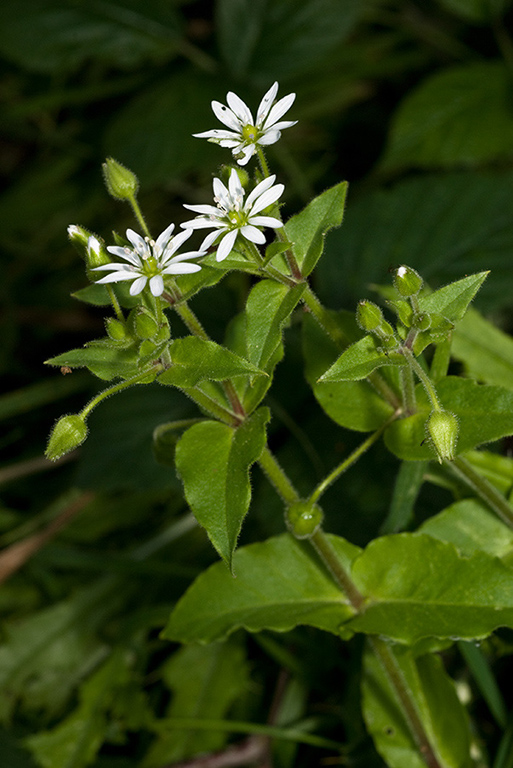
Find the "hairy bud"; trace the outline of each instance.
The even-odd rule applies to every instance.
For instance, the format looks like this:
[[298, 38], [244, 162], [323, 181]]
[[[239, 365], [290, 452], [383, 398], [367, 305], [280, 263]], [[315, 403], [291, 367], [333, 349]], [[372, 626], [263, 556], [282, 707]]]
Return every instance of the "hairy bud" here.
[[440, 462], [444, 459], [452, 460], [454, 457], [459, 430], [457, 417], [452, 412], [436, 410], [431, 413], [426, 425], [427, 432]]

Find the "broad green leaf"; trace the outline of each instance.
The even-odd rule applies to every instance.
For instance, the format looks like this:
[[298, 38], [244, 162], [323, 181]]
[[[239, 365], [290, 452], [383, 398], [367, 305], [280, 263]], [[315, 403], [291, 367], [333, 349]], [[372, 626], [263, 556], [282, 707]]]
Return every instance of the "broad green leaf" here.
[[466, 275], [490, 268], [490, 274], [478, 295], [479, 304], [491, 309], [508, 307], [513, 290], [513, 272], [510, 267], [513, 248], [513, 218], [511, 214], [511, 201], [513, 197], [513, 171], [479, 172], [475, 171], [417, 176], [369, 193], [361, 193], [347, 208], [343, 227], [331, 233], [327, 239], [325, 252], [316, 269], [316, 287], [321, 300], [330, 307], [353, 306], [365, 295], [363, 285], [387, 283], [387, 273], [391, 265], [407, 264], [415, 268], [433, 288]]
[[293, 251], [303, 275], [308, 276], [314, 268], [323, 252], [325, 236], [330, 229], [340, 226], [343, 219], [346, 195], [348, 186], [347, 182], [341, 182], [312, 200], [303, 211], [289, 219], [285, 226], [285, 231], [288, 239], [293, 245]]
[[481, 449], [467, 452], [465, 458], [479, 473], [494, 485], [506, 496], [511, 498], [513, 486], [513, 459], [508, 456]]
[[383, 169], [426, 168], [449, 168], [470, 166], [511, 158], [513, 151], [509, 138], [513, 130], [513, 116], [510, 109], [510, 82], [507, 67], [502, 61], [481, 61], [468, 63], [440, 71], [431, 75], [405, 97], [395, 116], [382, 163]]
[[79, 349], [74, 349], [47, 360], [45, 364], [75, 368], [86, 367], [96, 376], [104, 380], [112, 380], [118, 378], [127, 379], [140, 373], [137, 363], [138, 359], [137, 347], [133, 346], [128, 348], [116, 346], [109, 340], [90, 343]]
[[20, 621], [4, 624], [5, 641], [0, 647], [0, 719], [5, 721], [18, 701], [22, 702], [24, 709], [37, 710], [43, 709], [52, 715], [59, 711], [85, 673], [103, 658], [106, 648], [95, 636], [99, 626], [116, 610], [125, 598], [124, 591], [110, 580], [106, 580], [89, 587], [63, 602], [36, 612]]
[[[470, 730], [467, 714], [457, 696], [454, 684], [445, 672], [440, 658], [433, 654], [415, 657], [409, 649], [389, 646], [390, 651], [404, 679], [440, 768], [469, 768], [473, 764], [470, 758]], [[366, 648], [362, 681], [363, 713], [367, 728], [374, 741], [376, 748], [390, 768], [425, 768], [426, 763], [416, 744], [396, 691], [392, 686], [379, 660], [371, 649]]]
[[236, 428], [217, 422], [205, 421], [195, 425], [186, 431], [176, 446], [176, 467], [184, 485], [186, 498], [199, 523], [205, 528], [212, 543], [220, 555], [231, 568], [233, 555], [244, 517], [248, 511], [251, 495], [249, 468], [260, 457], [266, 441], [265, 427], [269, 417], [268, 409], [262, 408]]
[[471, 377], [488, 384], [493, 384], [505, 387], [509, 389], [513, 389], [513, 339], [487, 320], [474, 309], [470, 309], [458, 324], [453, 334], [452, 340], [451, 353], [455, 358], [463, 363], [467, 374]]
[[[303, 321], [303, 349], [306, 367], [305, 374], [317, 400], [328, 416], [341, 426], [363, 432], [375, 430], [392, 415], [393, 409], [377, 393], [367, 381], [319, 382], [319, 378], [331, 365], [340, 353], [337, 347], [311, 316], [305, 314]], [[352, 324], [354, 324], [354, 314], [347, 313]]]
[[[239, 642], [229, 642], [204, 645], [192, 645], [179, 649], [163, 667], [163, 678], [166, 686], [172, 690], [173, 698], [164, 717], [184, 717], [204, 719], [222, 719], [234, 701], [249, 685], [249, 672], [243, 648]], [[200, 731], [177, 729], [161, 733], [142, 763], [142, 768], [157, 768], [189, 758], [201, 753], [209, 753], [220, 750], [224, 746], [228, 734], [218, 731]]]
[[247, 356], [248, 360], [259, 369], [268, 371], [270, 361], [275, 358], [276, 351], [281, 345], [283, 327], [303, 295], [306, 285], [301, 283], [292, 288], [271, 280], [262, 280], [253, 287], [249, 295], [246, 306], [246, 334]]
[[89, 60], [93, 52], [96, 59], [106, 65], [124, 69], [131, 69], [146, 62], [167, 60], [175, 55], [179, 43], [178, 18], [173, 8], [152, 0], [143, 6], [133, 0], [125, 0], [121, 3], [110, 0], [94, 6], [87, 4], [71, 4], [62, 0], [21, 0], [15, 4], [8, 2], [1, 4], [0, 23], [4, 32], [0, 47], [5, 56], [31, 71], [56, 74], [72, 72]]
[[482, 551], [492, 556], [502, 558], [513, 553], [513, 531], [476, 499], [466, 499], [452, 504], [441, 512], [424, 522], [419, 531], [442, 541], [450, 542], [464, 555], [472, 555], [477, 552]]
[[233, 377], [243, 375], [264, 375], [257, 367], [238, 355], [212, 341], [208, 341], [194, 336], [189, 336], [172, 342], [169, 347], [172, 365], [158, 377], [159, 383], [188, 388], [196, 386], [200, 382], [206, 380], [224, 381]]
[[477, 639], [485, 637], [501, 626], [513, 627], [513, 572], [498, 559], [483, 552], [477, 552], [467, 557], [461, 556], [453, 544], [439, 541], [425, 534], [397, 534], [373, 540], [353, 563], [351, 574], [356, 587], [366, 599], [362, 612], [348, 623], [347, 629], [386, 636], [398, 642], [410, 644], [427, 637], [446, 639]]
[[371, 335], [367, 335], [346, 349], [330, 368], [319, 378], [319, 383], [327, 382], [354, 381], [363, 379], [370, 375], [374, 370], [385, 365], [403, 365], [407, 363], [404, 357], [396, 355], [392, 357], [379, 350], [375, 340]]
[[437, 313], [441, 315], [452, 323], [456, 323], [461, 320], [467, 310], [469, 305], [489, 273], [487, 272], [480, 272], [449, 284], [425, 296], [421, 296], [419, 300], [420, 311]]
[[[456, 414], [459, 420], [459, 432], [456, 450], [457, 454], [463, 453], [480, 445], [494, 441], [513, 433], [513, 392], [504, 388], [478, 384], [472, 380], [450, 376], [440, 382], [437, 389], [440, 400], [445, 409]], [[426, 439], [425, 425], [432, 408], [421, 385], [416, 388], [418, 411], [415, 415], [393, 422], [385, 433], [385, 441], [388, 448], [399, 458], [409, 461], [427, 460], [434, 457], [434, 452]]]
[[[163, 633], [164, 638], [182, 642], [208, 642], [225, 637], [236, 629], [242, 627], [253, 633], [266, 629], [283, 632], [304, 623], [339, 635], [343, 623], [355, 613], [329, 574], [315, 558], [311, 549], [288, 534], [283, 535], [241, 548], [235, 553], [233, 564], [238, 576], [234, 580], [222, 563], [216, 563], [198, 577], [176, 606]], [[361, 550], [340, 537], [329, 536], [341, 561], [346, 568]]]

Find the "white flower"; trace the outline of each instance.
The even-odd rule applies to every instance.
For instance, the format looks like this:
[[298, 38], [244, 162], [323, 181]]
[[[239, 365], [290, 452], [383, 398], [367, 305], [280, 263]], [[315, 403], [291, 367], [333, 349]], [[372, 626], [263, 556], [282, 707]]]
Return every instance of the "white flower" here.
[[218, 262], [224, 260], [232, 250], [239, 233], [249, 241], [260, 244], [265, 243], [265, 237], [259, 227], [281, 228], [283, 224], [278, 218], [256, 215], [276, 201], [283, 194], [284, 184], [277, 184], [273, 186], [276, 176], [272, 175], [259, 183], [248, 196], [244, 204], [245, 193], [236, 170], [232, 168], [227, 189], [220, 179], [215, 178], [213, 182], [214, 200], [218, 205], [185, 205], [184, 207], [202, 215], [180, 225], [185, 229], [190, 231], [201, 228], [211, 228], [215, 230], [206, 236], [201, 246], [202, 251], [208, 249], [219, 236], [223, 234], [215, 257]]
[[[130, 295], [137, 295], [145, 288], [148, 280], [151, 293], [155, 296], [160, 296], [164, 289], [164, 275], [173, 275], [197, 272], [202, 268], [198, 265], [184, 261], [206, 254], [202, 251], [192, 251], [177, 255], [173, 255], [193, 232], [185, 231], [171, 237], [175, 224], [170, 224], [155, 241], [142, 237], [131, 229], [127, 229], [126, 235], [133, 247], [108, 246], [107, 251], [125, 260], [124, 262], [115, 262], [97, 267], [93, 271], [104, 271], [111, 270], [109, 274], [97, 281], [99, 283], [108, 283], [129, 280], [133, 281], [130, 291]], [[95, 244], [90, 242], [90, 247], [94, 248]]]
[[245, 165], [257, 150], [257, 144], [264, 145], [270, 145], [278, 141], [281, 135], [281, 130], [295, 125], [297, 121], [279, 121], [295, 100], [295, 93], [289, 94], [275, 103], [279, 83], [275, 82], [261, 100], [255, 121], [248, 106], [234, 92], [227, 92], [228, 107], [216, 101], [212, 101], [211, 105], [214, 113], [219, 120], [231, 130], [216, 129], [192, 135], [196, 138], [206, 138], [212, 142], [231, 149], [233, 154], [239, 165]]

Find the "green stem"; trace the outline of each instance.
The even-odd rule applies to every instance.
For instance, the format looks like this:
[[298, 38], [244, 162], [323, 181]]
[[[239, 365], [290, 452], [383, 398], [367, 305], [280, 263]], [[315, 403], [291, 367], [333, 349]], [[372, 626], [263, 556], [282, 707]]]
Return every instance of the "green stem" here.
[[117, 318], [119, 320], [124, 323], [125, 319], [119, 303], [116, 296], [112, 286], [107, 284], [106, 286], [109, 297]]
[[413, 415], [416, 411], [416, 401], [414, 383], [413, 372], [411, 366], [404, 366], [400, 368], [400, 375], [403, 394], [404, 410], [404, 415], [407, 416]]
[[81, 418], [85, 419], [89, 414], [101, 401], [110, 396], [139, 383], [143, 383], [151, 373], [157, 373], [164, 369], [162, 365], [157, 365], [148, 370], [144, 371], [128, 379], [101, 392], [89, 402], [79, 414]]
[[128, 200], [132, 208], [134, 214], [142, 229], [145, 236], [151, 240], [151, 235], [139, 205], [135, 196], [135, 195]]
[[369, 642], [374, 652], [397, 696], [418, 750], [428, 768], [441, 768], [439, 760], [435, 754], [425, 730], [416, 704], [412, 696], [402, 671], [388, 643], [376, 636], [370, 636]]
[[407, 348], [403, 347], [402, 350], [411, 368], [415, 373], [423, 385], [431, 402], [433, 409], [437, 411], [442, 410], [435, 388], [431, 381], [431, 379], [418, 362], [411, 351]]
[[261, 170], [264, 177], [267, 178], [271, 175], [269, 167], [263, 151], [260, 145], [257, 143], [257, 154]]
[[308, 284], [302, 297], [304, 302], [310, 311], [330, 338], [334, 341], [339, 349], [342, 349], [350, 344], [350, 340], [343, 330], [342, 330], [337, 322], [333, 312], [325, 308], [321, 303]]
[[341, 563], [338, 555], [330, 540], [321, 527], [308, 540], [314, 548], [324, 564], [331, 574], [337, 584], [348, 598], [351, 604], [356, 611], [360, 611], [363, 605], [365, 600]]
[[266, 445], [258, 463], [279, 495], [286, 504], [289, 505], [299, 501], [300, 499], [299, 495], [273, 455]]
[[197, 336], [205, 340], [210, 340], [209, 336], [194, 313], [185, 301], [180, 301], [180, 303], [175, 304], [174, 308], [192, 335]]
[[232, 381], [228, 379], [221, 383], [235, 415], [241, 423], [245, 420], [247, 414]]
[[380, 438], [384, 431], [396, 417], [395, 413], [391, 418], [384, 422], [382, 426], [367, 438], [342, 462], [330, 473], [319, 484], [310, 496], [308, 501], [312, 504], [315, 504], [328, 488], [331, 485], [345, 472]]
[[513, 528], [513, 508], [497, 489], [485, 478], [476, 471], [468, 461], [462, 456], [458, 456], [452, 461], [444, 460], [442, 464], [460, 479], [504, 522], [511, 528]]

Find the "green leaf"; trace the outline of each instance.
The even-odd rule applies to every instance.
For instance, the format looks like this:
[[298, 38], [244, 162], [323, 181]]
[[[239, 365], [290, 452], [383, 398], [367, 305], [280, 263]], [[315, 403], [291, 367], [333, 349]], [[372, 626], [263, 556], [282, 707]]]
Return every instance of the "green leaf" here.
[[[241, 548], [234, 556], [234, 566], [238, 576], [234, 580], [222, 563], [217, 563], [201, 574], [177, 604], [163, 633], [164, 638], [181, 642], [208, 642], [225, 637], [240, 626], [253, 633], [266, 629], [284, 632], [304, 623], [339, 635], [342, 625], [354, 612], [327, 571], [314, 557], [311, 549], [287, 534]], [[342, 562], [347, 567], [360, 550], [339, 537], [329, 536]]]
[[511, 6], [511, 0], [438, 0], [440, 5], [456, 15], [470, 22], [479, 23], [489, 23], [494, 17], [499, 16], [506, 11], [507, 8]]
[[276, 350], [280, 347], [283, 327], [303, 295], [306, 285], [301, 283], [292, 288], [271, 280], [262, 280], [253, 287], [249, 295], [246, 306], [246, 334], [247, 356], [249, 361], [262, 370], [268, 370], [270, 361], [275, 359]]
[[171, 342], [169, 348], [172, 365], [158, 377], [159, 383], [187, 388], [192, 387], [205, 380], [223, 381], [240, 375], [263, 375], [262, 371], [243, 358], [212, 341], [208, 341], [195, 336], [191, 336]]
[[268, 410], [263, 407], [236, 428], [218, 422], [206, 421], [195, 425], [186, 431], [176, 446], [176, 467], [184, 485], [186, 498], [199, 523], [205, 528], [212, 543], [222, 558], [232, 567], [232, 559], [243, 520], [248, 511], [251, 495], [249, 469], [261, 454], [266, 442], [265, 426], [270, 417]]
[[[319, 378], [331, 365], [339, 353], [337, 347], [311, 316], [305, 314], [303, 318], [303, 349], [306, 367], [305, 374], [317, 400], [323, 409], [331, 419], [341, 426], [363, 432], [375, 430], [393, 414], [393, 408], [384, 401], [367, 381], [319, 382]], [[343, 316], [351, 334], [351, 324], [355, 325], [353, 312]], [[353, 327], [352, 332], [358, 332]]]
[[464, 363], [465, 370], [468, 376], [489, 384], [493, 384], [512, 389], [513, 385], [513, 339], [483, 317], [475, 309], [470, 309], [453, 332], [451, 351], [452, 356]]
[[29, 70], [45, 73], [66, 73], [74, 71], [90, 60], [93, 51], [95, 59], [107, 65], [123, 69], [130, 69], [155, 60], [165, 61], [176, 54], [179, 39], [177, 14], [171, 6], [164, 6], [156, 0], [152, 0], [143, 6], [134, 0], [124, 0], [120, 3], [111, 0], [98, 4], [71, 4], [61, 0], [20, 0], [16, 5], [8, 2], [1, 5], [0, 23], [4, 32], [0, 46], [4, 55]]
[[46, 364], [74, 368], [86, 367], [95, 375], [104, 380], [112, 380], [118, 378], [128, 379], [140, 373], [137, 363], [138, 359], [137, 347], [133, 346], [128, 348], [117, 346], [109, 340], [102, 340], [98, 342], [92, 342], [79, 349], [70, 350], [46, 361]]
[[[439, 397], [445, 409], [456, 414], [459, 420], [460, 430], [456, 447], [457, 454], [470, 450], [479, 445], [497, 440], [513, 433], [513, 392], [504, 388], [478, 384], [472, 380], [455, 377], [447, 377], [440, 382], [437, 388]], [[416, 388], [418, 411], [415, 415], [393, 422], [385, 433], [385, 441], [388, 448], [399, 458], [409, 461], [427, 460], [434, 457], [433, 450], [426, 441], [425, 425], [432, 409], [421, 385]]]
[[383, 635], [401, 643], [412, 644], [423, 638], [432, 637], [452, 639], [477, 639], [485, 637], [500, 626], [513, 627], [513, 584], [512, 571], [496, 558], [481, 551], [464, 558], [451, 543], [439, 541], [424, 534], [398, 534], [375, 539], [353, 563], [351, 572], [354, 583], [366, 600], [362, 612], [347, 623], [348, 630]]
[[[205, 645], [192, 645], [179, 649], [163, 667], [163, 680], [173, 693], [172, 702], [165, 714], [165, 718], [184, 717], [203, 719], [222, 719], [235, 700], [248, 686], [248, 668], [243, 647], [238, 641]], [[142, 768], [156, 768], [190, 758], [198, 754], [218, 751], [224, 746], [228, 734], [218, 731], [197, 731], [185, 729], [176, 729], [161, 733], [142, 763]]]
[[312, 200], [303, 211], [289, 219], [284, 228], [288, 239], [293, 245], [293, 251], [303, 275], [308, 276], [314, 268], [323, 252], [325, 236], [330, 229], [340, 226], [343, 220], [345, 203], [348, 186], [347, 182], [341, 182]]
[[452, 504], [441, 512], [424, 522], [419, 531], [442, 541], [450, 542], [464, 555], [471, 555], [481, 551], [499, 558], [510, 555], [513, 549], [513, 531], [478, 501], [474, 499], [466, 499]]
[[[393, 656], [413, 700], [424, 729], [441, 768], [469, 768], [472, 764], [470, 757], [470, 730], [467, 714], [456, 694], [455, 686], [446, 673], [439, 657], [433, 654], [415, 657], [410, 650], [397, 647], [389, 647], [390, 652]], [[381, 663], [369, 647], [364, 656], [362, 687], [364, 719], [378, 751], [390, 768], [425, 768], [426, 763], [416, 744], [395, 689], [391, 685]]]
[[[201, 271], [194, 273], [174, 276], [174, 279], [179, 289], [182, 301], [187, 301], [202, 289], [214, 286], [224, 278], [228, 270], [224, 271], [220, 268], [222, 265], [215, 266], [215, 255], [213, 255], [201, 259]], [[214, 263], [211, 266], [209, 262]]]
[[489, 273], [487, 272], [480, 272], [449, 284], [428, 295], [419, 297], [419, 305], [421, 312], [428, 312], [437, 313], [441, 315], [452, 323], [456, 323], [461, 320], [473, 299]]
[[76, 299], [95, 306], [107, 306], [111, 304], [110, 297], [107, 288], [104, 284], [93, 283], [72, 293], [71, 296]]
[[400, 467], [395, 482], [392, 500], [390, 506], [389, 512], [380, 530], [381, 534], [395, 533], [405, 529], [412, 520], [414, 512], [414, 506], [424, 480], [427, 467], [427, 462], [403, 462]]
[[430, 76], [406, 96], [399, 108], [393, 122], [388, 143], [382, 163], [382, 169], [394, 170], [412, 167], [421, 168], [469, 166], [511, 158], [513, 151], [509, 138], [513, 130], [513, 116], [510, 109], [510, 80], [506, 65], [500, 61], [479, 61], [445, 69]]
[[346, 349], [330, 368], [320, 377], [319, 383], [327, 382], [354, 381], [363, 379], [370, 375], [376, 368], [386, 365], [403, 365], [407, 363], [404, 357], [395, 355], [391, 357], [378, 349], [375, 339], [371, 335], [367, 335]]

